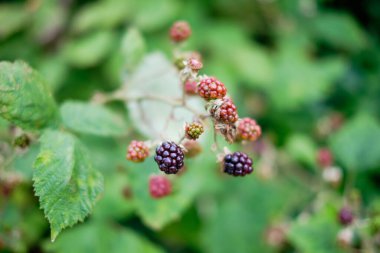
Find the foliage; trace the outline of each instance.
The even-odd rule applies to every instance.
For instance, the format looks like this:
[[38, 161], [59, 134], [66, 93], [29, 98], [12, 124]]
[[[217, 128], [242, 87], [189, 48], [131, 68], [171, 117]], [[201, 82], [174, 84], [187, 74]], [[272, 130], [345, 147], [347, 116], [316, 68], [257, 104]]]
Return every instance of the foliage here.
[[[380, 5], [376, 0], [354, 1], [286, 1], [214, 0], [178, 1], [174, 0], [22, 1], [2, 1], [0, 10], [0, 252], [240, 252], [281, 252], [330, 253], [351, 252], [354, 247], [365, 252], [377, 252], [380, 248], [375, 239], [380, 236], [380, 212], [376, 206], [380, 195], [380, 47], [379, 43]], [[217, 142], [233, 151], [245, 151], [253, 160], [254, 173], [243, 178], [234, 178], [221, 173], [220, 165], [213, 149], [215, 142], [210, 126], [205, 125], [205, 133], [199, 138], [203, 151], [195, 158], [186, 158], [183, 174], [168, 177], [173, 184], [172, 195], [154, 200], [148, 193], [149, 176], [160, 173], [151, 155], [144, 163], [136, 164], [126, 160], [126, 149], [131, 140], [165, 139], [178, 141], [185, 123], [194, 121], [194, 113], [204, 113], [204, 103], [197, 97], [188, 97], [186, 108], [177, 102], [181, 99], [180, 74], [176, 67], [176, 53], [197, 50], [202, 56], [203, 68], [200, 73], [216, 77], [223, 82], [237, 107], [239, 117], [253, 117], [262, 128], [263, 135], [255, 143], [229, 144], [220, 137]], [[192, 36], [184, 43], [175, 46], [169, 39], [169, 28], [177, 20], [187, 20], [191, 26]], [[341, 237], [344, 226], [338, 222], [338, 212], [342, 206], [349, 206], [354, 212], [354, 222], [346, 228], [358, 236], [346, 243]], [[331, 151], [333, 159], [331, 166], [321, 166], [317, 158], [320, 147]], [[15, 140], [22, 135], [29, 141], [27, 147], [15, 144]], [[175, 98], [168, 103], [162, 99], [144, 100], [148, 96]]]

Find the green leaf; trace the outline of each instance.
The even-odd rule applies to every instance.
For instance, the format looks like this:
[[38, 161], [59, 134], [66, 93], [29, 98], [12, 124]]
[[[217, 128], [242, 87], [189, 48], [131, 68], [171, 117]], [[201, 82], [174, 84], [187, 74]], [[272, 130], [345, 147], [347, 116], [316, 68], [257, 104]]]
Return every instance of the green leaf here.
[[26, 25], [28, 21], [29, 17], [26, 6], [18, 4], [1, 4], [0, 7], [0, 39], [3, 39], [13, 34], [18, 31]]
[[115, 225], [99, 222], [88, 222], [88, 223], [79, 225], [79, 226], [63, 234], [55, 243], [47, 242], [43, 245], [44, 249], [49, 252], [63, 253], [67, 252], [74, 253], [93, 252], [91, 253], [136, 253], [140, 252], [149, 253], [161, 253], [165, 252], [157, 246], [150, 242], [131, 230]]
[[298, 161], [305, 163], [310, 166], [315, 166], [316, 157], [315, 156], [317, 148], [312, 139], [305, 135], [297, 134], [293, 134], [295, 135], [290, 136], [286, 144], [286, 149], [292, 157]]
[[44, 212], [51, 226], [51, 238], [53, 242], [62, 229], [69, 227], [84, 219], [92, 210], [95, 203], [103, 189], [103, 180], [102, 175], [93, 168], [91, 164], [91, 159], [82, 145], [75, 137], [67, 133], [48, 130], [41, 137], [41, 150], [34, 164], [33, 183], [35, 194], [39, 197], [40, 205]]
[[122, 118], [117, 114], [113, 112], [101, 105], [96, 104], [92, 104], [80, 102], [69, 101], [64, 103], [60, 108], [62, 120], [65, 126], [70, 129], [78, 132], [102, 136], [121, 136], [126, 134], [126, 125]]
[[374, 168], [378, 168], [380, 161], [380, 125], [373, 117], [365, 115], [359, 115], [347, 123], [335, 134], [331, 137], [330, 144], [336, 158], [349, 170], [362, 170]]
[[113, 27], [127, 19], [132, 9], [131, 7], [132, 1], [114, 0], [110, 0], [106, 1], [100, 1], [88, 4], [78, 11], [73, 20], [72, 31], [79, 33], [87, 31], [94, 29], [108, 29]]
[[353, 51], [364, 48], [367, 42], [365, 33], [355, 20], [350, 16], [343, 13], [322, 13], [314, 19], [311, 23], [311, 30], [316, 37], [336, 47], [341, 48], [348, 50]]
[[[202, 235], [202, 240], [204, 247], [204, 252], [217, 253], [224, 253], [237, 252], [241, 253], [264, 252], [271, 252], [269, 247], [263, 238], [266, 230], [272, 221], [290, 210], [304, 199], [306, 191], [293, 183], [288, 182], [283, 179], [274, 179], [271, 181], [263, 181], [256, 178], [253, 174], [244, 178], [234, 178], [226, 177], [223, 182], [224, 190], [219, 201], [211, 198], [206, 200], [204, 210], [209, 218], [206, 221]], [[296, 198], [291, 198], [295, 194], [301, 194]], [[260, 238], [253, 243], [252, 238]], [[228, 240], [220, 240], [220, 238], [228, 238]]]
[[146, 49], [145, 41], [140, 33], [137, 29], [132, 27], [127, 30], [122, 39], [122, 48], [121, 48], [125, 63], [125, 68], [126, 66], [127, 70], [131, 70], [137, 66], [138, 64], [142, 59], [145, 53]]
[[37, 129], [45, 127], [51, 124], [57, 119], [56, 115], [56, 105], [51, 93], [48, 88], [46, 83], [42, 76], [25, 63], [20, 61], [13, 62], [15, 63], [5, 62], [0, 62], [0, 115], [11, 122], [23, 128], [30, 129]]
[[324, 208], [324, 210], [320, 210], [313, 215], [312, 217], [308, 217], [303, 219], [298, 219], [291, 227], [288, 234], [289, 240], [294, 244], [296, 248], [299, 252], [310, 253], [337, 253], [346, 252], [339, 248], [336, 240], [338, 232], [340, 228], [336, 218], [337, 210], [336, 210], [330, 206]]
[[79, 38], [73, 40], [65, 44], [64, 52], [64, 56], [69, 63], [75, 66], [84, 68], [93, 66], [97, 64], [107, 56], [110, 52], [115, 43], [115, 35], [110, 31], [98, 31]]

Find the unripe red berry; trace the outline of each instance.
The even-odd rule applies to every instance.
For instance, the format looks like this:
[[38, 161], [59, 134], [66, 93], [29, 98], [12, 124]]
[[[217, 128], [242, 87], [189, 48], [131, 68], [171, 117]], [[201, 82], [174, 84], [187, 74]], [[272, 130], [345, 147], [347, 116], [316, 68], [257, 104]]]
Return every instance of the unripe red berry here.
[[354, 217], [353, 213], [351, 209], [347, 207], [342, 207], [339, 212], [338, 219], [339, 217], [339, 222], [343, 225], [347, 225], [351, 224], [354, 218]]
[[194, 58], [189, 58], [187, 62], [188, 66], [194, 71], [196, 71], [200, 70], [203, 66], [202, 62]]
[[238, 119], [237, 109], [236, 107], [230, 98], [224, 98], [223, 100], [219, 101], [218, 100], [218, 105], [210, 111], [212, 117], [213, 117], [218, 121], [225, 124], [231, 124], [235, 123]]
[[187, 39], [191, 34], [191, 29], [189, 25], [186, 21], [176, 21], [172, 26], [170, 30], [170, 38], [175, 42], [181, 42]]
[[150, 177], [149, 182], [149, 191], [152, 198], [158, 199], [164, 197], [168, 195], [172, 192], [172, 186], [170, 181], [167, 177], [160, 175], [154, 175]]
[[197, 82], [192, 80], [186, 80], [185, 85], [184, 83], [184, 87], [186, 94], [190, 95], [194, 95], [197, 94]]
[[126, 158], [131, 161], [136, 162], [143, 162], [149, 155], [149, 148], [144, 142], [140, 141], [133, 140], [128, 147], [127, 152]]
[[332, 165], [333, 161], [333, 157], [331, 152], [330, 150], [326, 148], [323, 148], [318, 150], [317, 159], [318, 164], [323, 168], [327, 167]]
[[219, 99], [223, 98], [226, 95], [227, 91], [224, 84], [215, 78], [213, 77], [206, 77], [208, 78], [204, 78], [199, 82], [198, 87], [198, 94], [206, 100]]
[[260, 138], [261, 132], [261, 128], [256, 122], [256, 121], [250, 118], [242, 118], [244, 119], [240, 119], [237, 123], [237, 139], [242, 140], [250, 141], [254, 141], [258, 139], [259, 136]]
[[200, 136], [204, 131], [203, 125], [201, 123], [197, 122], [193, 122], [189, 124], [186, 124], [185, 128], [186, 138], [190, 139], [191, 140], [195, 140], [199, 138]]

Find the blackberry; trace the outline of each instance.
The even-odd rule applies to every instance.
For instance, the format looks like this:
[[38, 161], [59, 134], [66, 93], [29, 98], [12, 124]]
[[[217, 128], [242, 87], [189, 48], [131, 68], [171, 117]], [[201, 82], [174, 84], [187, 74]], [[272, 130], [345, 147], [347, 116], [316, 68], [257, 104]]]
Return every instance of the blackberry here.
[[154, 158], [158, 165], [160, 170], [166, 173], [167, 174], [175, 174], [183, 167], [184, 163], [184, 154], [182, 150], [178, 145], [173, 142], [166, 141], [159, 145], [156, 149], [156, 154]]
[[354, 218], [354, 216], [350, 208], [346, 207], [344, 207], [339, 211], [339, 215], [338, 216], [339, 220], [342, 225], [347, 225], [351, 224]]
[[224, 158], [224, 172], [231, 175], [236, 176], [244, 176], [253, 172], [252, 163], [252, 161], [245, 153], [241, 152], [235, 152], [231, 154], [227, 154]]

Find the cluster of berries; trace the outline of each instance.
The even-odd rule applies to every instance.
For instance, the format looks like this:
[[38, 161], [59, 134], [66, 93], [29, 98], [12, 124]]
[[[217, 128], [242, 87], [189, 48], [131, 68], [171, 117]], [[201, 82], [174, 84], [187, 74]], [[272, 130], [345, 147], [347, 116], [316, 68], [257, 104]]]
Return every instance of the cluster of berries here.
[[[209, 116], [211, 116], [215, 128], [227, 139], [233, 141], [255, 141], [261, 134], [261, 129], [254, 119], [246, 118], [239, 119], [236, 107], [231, 98], [227, 96], [227, 90], [224, 84], [219, 80], [214, 77], [203, 76], [199, 76], [198, 73], [203, 67], [201, 56], [197, 53], [191, 52], [176, 57], [175, 63], [180, 72], [184, 92], [188, 95], [198, 95], [206, 100]], [[158, 165], [159, 169], [166, 174], [177, 174], [184, 166], [184, 156], [191, 157], [197, 155], [201, 150], [199, 143], [196, 140], [201, 136], [205, 129], [200, 120], [185, 124], [184, 131], [184, 136], [187, 140], [180, 144], [170, 141], [164, 141], [156, 147], [154, 159]], [[244, 176], [253, 172], [252, 161], [247, 154], [240, 152], [231, 153], [225, 154], [223, 161], [224, 173], [235, 176]], [[149, 183], [149, 187], [150, 193], [153, 198], [160, 198], [169, 195], [172, 190], [170, 179], [162, 175], [155, 175], [150, 178]], [[127, 159], [134, 162], [143, 162], [149, 155], [151, 146], [141, 141], [132, 141], [129, 146], [127, 152]], [[181, 21], [174, 23], [170, 30], [170, 38], [175, 43], [180, 43], [185, 41], [191, 34], [191, 29], [187, 22]], [[226, 138], [227, 135], [231, 137]]]

